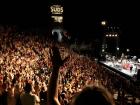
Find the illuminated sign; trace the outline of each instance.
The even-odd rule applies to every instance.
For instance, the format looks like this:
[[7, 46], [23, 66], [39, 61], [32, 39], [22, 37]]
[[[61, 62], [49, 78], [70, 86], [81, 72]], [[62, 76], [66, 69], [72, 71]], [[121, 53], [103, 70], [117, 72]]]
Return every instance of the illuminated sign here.
[[57, 22], [62, 23], [63, 21], [63, 17], [61, 16], [51, 16], [54, 20], [54, 22]]
[[62, 14], [63, 12], [63, 7], [60, 5], [53, 5], [49, 8], [51, 9], [51, 13], [54, 14]]

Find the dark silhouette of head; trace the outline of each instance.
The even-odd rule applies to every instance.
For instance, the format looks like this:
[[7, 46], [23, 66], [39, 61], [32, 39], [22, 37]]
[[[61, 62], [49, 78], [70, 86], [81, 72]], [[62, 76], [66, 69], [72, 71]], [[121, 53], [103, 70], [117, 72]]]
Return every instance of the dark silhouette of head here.
[[24, 86], [24, 90], [26, 93], [30, 93], [30, 92], [32, 89], [32, 87], [30, 83], [26, 83], [25, 88]]
[[73, 98], [71, 105], [115, 105], [112, 95], [102, 86], [101, 87], [95, 86], [88, 86], [85, 88]]
[[59, 33], [55, 32], [53, 34], [54, 41], [57, 41], [58, 39], [58, 34]]

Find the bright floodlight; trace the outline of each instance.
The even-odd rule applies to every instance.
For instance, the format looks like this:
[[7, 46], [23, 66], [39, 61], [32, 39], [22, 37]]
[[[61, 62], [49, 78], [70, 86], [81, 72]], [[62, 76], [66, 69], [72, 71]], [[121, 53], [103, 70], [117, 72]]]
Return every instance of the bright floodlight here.
[[131, 50], [129, 49], [125, 50], [128, 52]]
[[115, 34], [115, 37], [117, 37], [117, 34]]
[[119, 47], [117, 47], [117, 50], [119, 50]]
[[106, 24], [106, 21], [102, 21], [101, 24], [103, 26], [107, 25]]

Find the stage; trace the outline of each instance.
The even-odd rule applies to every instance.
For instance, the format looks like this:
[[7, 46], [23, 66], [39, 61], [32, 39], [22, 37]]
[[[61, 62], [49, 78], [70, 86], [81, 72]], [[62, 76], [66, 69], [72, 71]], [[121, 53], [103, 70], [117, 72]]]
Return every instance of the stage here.
[[[107, 61], [98, 61], [99, 65], [102, 69], [100, 69], [105, 71], [106, 72], [101, 71], [106, 74], [103, 75], [106, 75], [108, 78], [107, 77], [108, 85], [113, 87], [115, 89], [117, 88], [119, 93], [120, 90], [124, 91], [129, 94], [132, 94], [133, 96], [140, 97], [140, 79], [138, 79], [140, 70], [138, 66], [140, 66], [139, 64], [140, 63], [136, 64], [134, 62], [130, 62], [133, 64], [127, 64], [126, 62], [126, 65], [121, 62], [122, 63], [117, 62]], [[125, 96], [123, 95], [122, 95], [123, 97]], [[132, 65], [133, 65], [133, 69], [132, 66]]]
[[[100, 61], [98, 62], [104, 66], [104, 67], [108, 68], [108, 70], [112, 71], [119, 74], [120, 75], [128, 79], [135, 80], [137, 75], [137, 70], [138, 72], [136, 65], [133, 64], [124, 64], [116, 62], [108, 61]], [[133, 67], [131, 66], [133, 65]]]

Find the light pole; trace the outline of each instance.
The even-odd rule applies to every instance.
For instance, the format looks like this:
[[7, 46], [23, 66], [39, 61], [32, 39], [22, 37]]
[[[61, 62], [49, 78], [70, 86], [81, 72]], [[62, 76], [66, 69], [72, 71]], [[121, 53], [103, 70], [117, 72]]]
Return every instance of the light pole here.
[[105, 30], [107, 25], [107, 21], [103, 20], [102, 22], [101, 20], [102, 32], [103, 36], [101, 37], [103, 38], [102, 40], [103, 42], [102, 41], [101, 51], [101, 55], [105, 53], [106, 51], [106, 39]]

